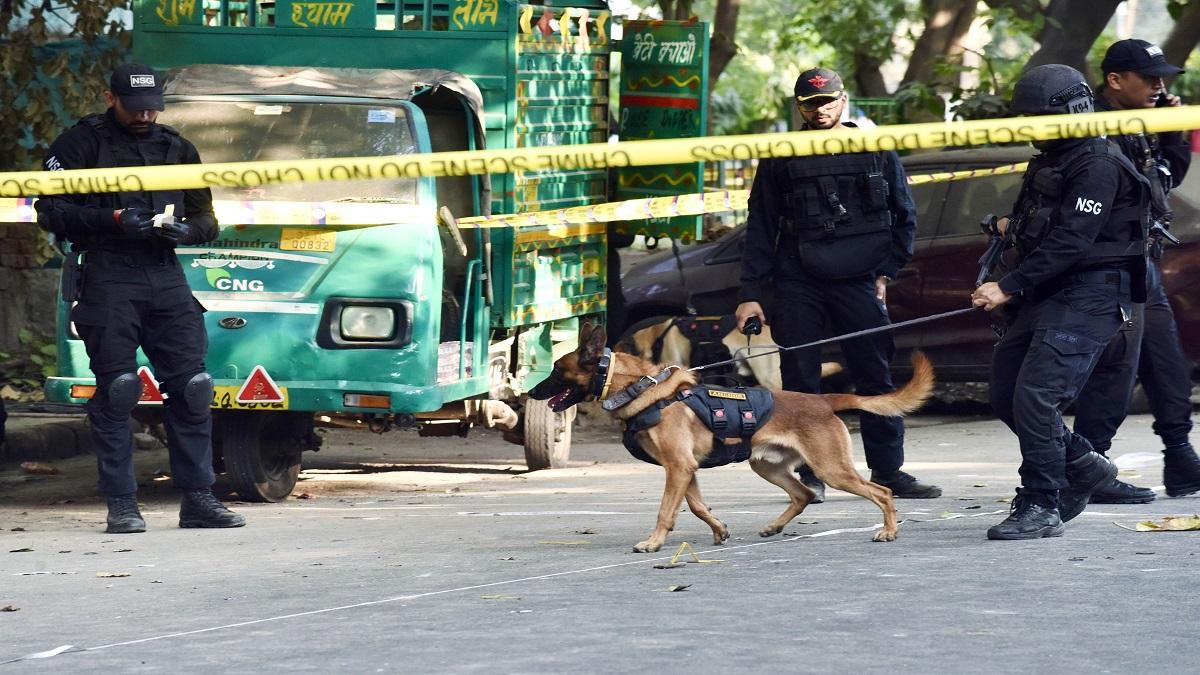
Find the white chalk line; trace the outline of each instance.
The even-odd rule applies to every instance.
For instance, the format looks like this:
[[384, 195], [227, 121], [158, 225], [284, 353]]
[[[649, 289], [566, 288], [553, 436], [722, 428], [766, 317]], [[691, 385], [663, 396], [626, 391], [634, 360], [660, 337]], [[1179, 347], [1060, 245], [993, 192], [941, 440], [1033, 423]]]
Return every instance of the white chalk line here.
[[[174, 638], [196, 635], [229, 629], [359, 608], [420, 599], [437, 596], [581, 574], [655, 562], [672, 559], [673, 555], [669, 555], [532, 576], [387, 598], [263, 618], [106, 644], [92, 647], [76, 647], [72, 645], [63, 645], [56, 648], [19, 657], [0, 662], [4, 665], [29, 660], [48, 658], [66, 653], [92, 652]], [[786, 536], [780, 539], [728, 546], [698, 551], [697, 555], [726, 553], [737, 550], [847, 533], [868, 532], [881, 528], [882, 523], [866, 527], [842, 528], [807, 534]], [[966, 514], [956, 513], [926, 520], [912, 519], [901, 520], [898, 524], [935, 522], [994, 515], [1009, 512], [1003, 510], [986, 513]]]

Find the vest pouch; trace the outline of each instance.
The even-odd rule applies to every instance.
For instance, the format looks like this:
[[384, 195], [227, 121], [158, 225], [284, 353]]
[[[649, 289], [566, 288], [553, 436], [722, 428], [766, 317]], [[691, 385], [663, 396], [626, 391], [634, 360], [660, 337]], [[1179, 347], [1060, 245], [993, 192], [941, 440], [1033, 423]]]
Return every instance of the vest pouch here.
[[[892, 248], [892, 232], [886, 223], [879, 223], [877, 227], [867, 229], [855, 227], [858, 233], [799, 242], [799, 255], [801, 266], [807, 273], [820, 278], [831, 279], [853, 278], [875, 273], [887, 260]], [[876, 216], [881, 219], [889, 215], [885, 212]]]
[[881, 173], [870, 173], [865, 177], [866, 184], [865, 188], [866, 202], [865, 206], [867, 211], [884, 211], [888, 209], [887, 199], [889, 192], [888, 184]]

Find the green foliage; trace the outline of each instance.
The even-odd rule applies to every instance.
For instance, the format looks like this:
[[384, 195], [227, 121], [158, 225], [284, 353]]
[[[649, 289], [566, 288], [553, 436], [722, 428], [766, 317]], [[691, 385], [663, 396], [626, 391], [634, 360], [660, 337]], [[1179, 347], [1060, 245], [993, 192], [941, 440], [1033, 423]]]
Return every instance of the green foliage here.
[[57, 351], [53, 335], [37, 334], [27, 329], [21, 329], [18, 336], [21, 349], [19, 354], [0, 353], [0, 382], [5, 382], [20, 392], [23, 398], [40, 399], [42, 386], [45, 379], [55, 374], [57, 369]]
[[0, 42], [5, 46], [0, 52], [0, 109], [5, 111], [5, 124], [0, 126], [0, 170], [36, 170], [46, 148], [55, 137], [82, 115], [98, 110], [111, 68], [121, 61], [128, 48], [128, 37], [121, 23], [112, 19], [113, 11], [126, 8], [129, 0], [57, 0], [53, 4], [39, 0], [6, 0], [0, 3]]

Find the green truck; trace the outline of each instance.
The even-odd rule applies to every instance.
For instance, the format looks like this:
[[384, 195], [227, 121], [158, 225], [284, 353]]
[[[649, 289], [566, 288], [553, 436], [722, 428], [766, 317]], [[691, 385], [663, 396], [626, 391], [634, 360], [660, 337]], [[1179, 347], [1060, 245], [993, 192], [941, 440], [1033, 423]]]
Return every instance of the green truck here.
[[[473, 425], [501, 426], [524, 445], [529, 469], [561, 466], [569, 456], [572, 419], [522, 395], [549, 373], [555, 356], [572, 349], [580, 318], [604, 318], [606, 281], [605, 225], [600, 223], [548, 226], [459, 225], [458, 219], [607, 202], [608, 172], [594, 169], [478, 176], [288, 183], [250, 168], [215, 176], [214, 203], [222, 229], [216, 242], [178, 250], [196, 297], [205, 305], [210, 347], [207, 364], [216, 384], [214, 454], [244, 500], [282, 500], [294, 489], [304, 449], [317, 449], [314, 423], [362, 425], [376, 431], [415, 426], [425, 435], [465, 434]], [[139, 0], [134, 3], [133, 57], [166, 72], [167, 110], [159, 117], [196, 144], [205, 163], [329, 158], [329, 175], [339, 176], [336, 158], [602, 142], [609, 138], [611, 19], [604, 0], [526, 3], [509, 0], [248, 0]], [[59, 303], [59, 376], [47, 380], [48, 399], [82, 404], [93, 390], [87, 357]], [[144, 369], [146, 407], [160, 400], [151, 371]]]

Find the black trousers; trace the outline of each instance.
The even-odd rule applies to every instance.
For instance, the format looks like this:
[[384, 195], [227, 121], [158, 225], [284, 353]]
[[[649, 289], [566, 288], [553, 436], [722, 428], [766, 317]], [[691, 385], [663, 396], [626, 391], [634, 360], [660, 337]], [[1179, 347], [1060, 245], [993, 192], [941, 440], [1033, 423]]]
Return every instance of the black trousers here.
[[1162, 438], [1165, 447], [1187, 443], [1192, 426], [1190, 362], [1185, 355], [1173, 313], [1162, 284], [1161, 272], [1157, 262], [1150, 261], [1147, 283], [1147, 303], [1136, 314], [1135, 328], [1124, 330], [1109, 343], [1094, 374], [1082, 391], [1076, 405], [1075, 432], [1088, 439], [1097, 450], [1106, 452], [1111, 446], [1113, 436], [1127, 415], [1130, 397], [1136, 380], [1140, 378], [1154, 417], [1153, 431]]
[[110, 405], [108, 388], [116, 378], [137, 371], [136, 350], [141, 346], [167, 399], [164, 405], [172, 478], [176, 485], [185, 489], [207, 488], [213, 484], [211, 411], [206, 405], [190, 411], [183, 394], [186, 383], [194, 376], [205, 371], [207, 340], [203, 319], [203, 307], [194, 299], [175, 254], [166, 251], [160, 256], [125, 256], [114, 253], [91, 251], [85, 255], [84, 287], [81, 299], [70, 314], [84, 343], [97, 384], [96, 394], [86, 405], [97, 455], [101, 491], [108, 497], [136, 492], [130, 415]]
[[[775, 342], [784, 347], [807, 343], [832, 336], [890, 324], [886, 305], [876, 297], [874, 279], [868, 276], [841, 280], [818, 279], [796, 271], [777, 275], [775, 308], [769, 320]], [[895, 352], [894, 339], [889, 331], [840, 342], [847, 368], [859, 395], [876, 395], [895, 391], [889, 368]], [[904, 425], [902, 419], [860, 412], [861, 432], [867, 463], [873, 471], [887, 472], [899, 469], [903, 463]], [[815, 347], [780, 353], [782, 384], [785, 390], [809, 393], [821, 393], [821, 348]]]
[[1020, 474], [1024, 487], [1040, 490], [1058, 490], [1067, 487], [1065, 464], [1068, 455], [1079, 455], [1091, 449], [1090, 442], [1065, 428], [1062, 416], [1064, 410], [1078, 395], [1091, 374], [1106, 346], [1120, 330], [1130, 310], [1128, 272], [1086, 272], [1064, 279], [1061, 289], [1047, 297], [1036, 298], [1019, 309], [1015, 319], [995, 347], [990, 390], [991, 403], [997, 415], [1017, 435], [1022, 456]]

